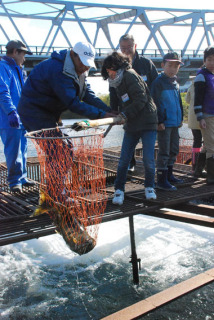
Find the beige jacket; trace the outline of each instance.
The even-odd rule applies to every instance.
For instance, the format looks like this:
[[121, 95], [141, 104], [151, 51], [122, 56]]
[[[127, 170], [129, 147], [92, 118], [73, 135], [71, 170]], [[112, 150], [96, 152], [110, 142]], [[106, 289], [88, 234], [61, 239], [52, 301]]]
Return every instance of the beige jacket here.
[[188, 127], [191, 129], [200, 129], [199, 124], [196, 118], [196, 116], [194, 110], [194, 83], [192, 83], [192, 84], [189, 88], [186, 95], [185, 99], [188, 104], [189, 102], [188, 117]]

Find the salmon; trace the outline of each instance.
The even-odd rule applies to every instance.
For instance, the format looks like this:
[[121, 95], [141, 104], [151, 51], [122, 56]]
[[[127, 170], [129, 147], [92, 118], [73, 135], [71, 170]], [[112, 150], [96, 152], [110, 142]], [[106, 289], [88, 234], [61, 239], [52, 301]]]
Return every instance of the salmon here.
[[86, 229], [77, 218], [72, 215], [72, 206], [68, 207], [63, 204], [58, 202], [54, 202], [48, 194], [41, 190], [40, 192], [39, 203], [38, 207], [35, 210], [33, 214], [34, 217], [45, 213], [48, 213], [56, 226], [57, 232], [61, 235], [68, 246], [72, 251], [80, 255], [85, 254], [93, 250], [96, 244], [96, 240], [91, 237], [88, 233]]

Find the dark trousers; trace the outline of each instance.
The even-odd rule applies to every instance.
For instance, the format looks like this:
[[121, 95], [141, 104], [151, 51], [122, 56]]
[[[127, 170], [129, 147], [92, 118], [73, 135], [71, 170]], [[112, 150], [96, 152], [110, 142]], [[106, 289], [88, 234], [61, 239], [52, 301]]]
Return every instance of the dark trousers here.
[[164, 170], [168, 168], [168, 166], [173, 166], [177, 156], [179, 152], [179, 138], [178, 127], [168, 127], [162, 131], [158, 131], [158, 136], [157, 134], [158, 140], [158, 145], [159, 151], [158, 149], [157, 164], [157, 169], [160, 170]]
[[193, 148], [201, 148], [202, 146], [202, 134], [200, 129], [192, 129], [193, 139]]

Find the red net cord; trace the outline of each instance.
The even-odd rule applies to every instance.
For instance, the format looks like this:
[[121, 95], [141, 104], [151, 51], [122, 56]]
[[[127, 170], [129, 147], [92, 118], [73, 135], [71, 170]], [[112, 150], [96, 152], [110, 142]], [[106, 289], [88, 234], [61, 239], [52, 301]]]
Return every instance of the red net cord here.
[[83, 254], [92, 250], [96, 244], [99, 227], [106, 205], [107, 198], [105, 188], [105, 177], [103, 157], [103, 135], [101, 130], [97, 129], [91, 129], [81, 132], [72, 131], [72, 137], [64, 133], [58, 129], [44, 130], [33, 134], [33, 141], [35, 144], [41, 168], [41, 181], [39, 206], [34, 214], [48, 213], [56, 225], [57, 229], [71, 249], [79, 254]]

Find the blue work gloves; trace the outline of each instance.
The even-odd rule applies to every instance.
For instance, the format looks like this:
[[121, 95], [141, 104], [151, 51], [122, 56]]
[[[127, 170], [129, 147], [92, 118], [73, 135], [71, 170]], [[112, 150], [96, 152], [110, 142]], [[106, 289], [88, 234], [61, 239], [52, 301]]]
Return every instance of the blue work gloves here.
[[8, 118], [10, 126], [13, 128], [19, 128], [20, 124], [20, 118], [18, 114], [14, 109], [13, 111], [8, 114]]

